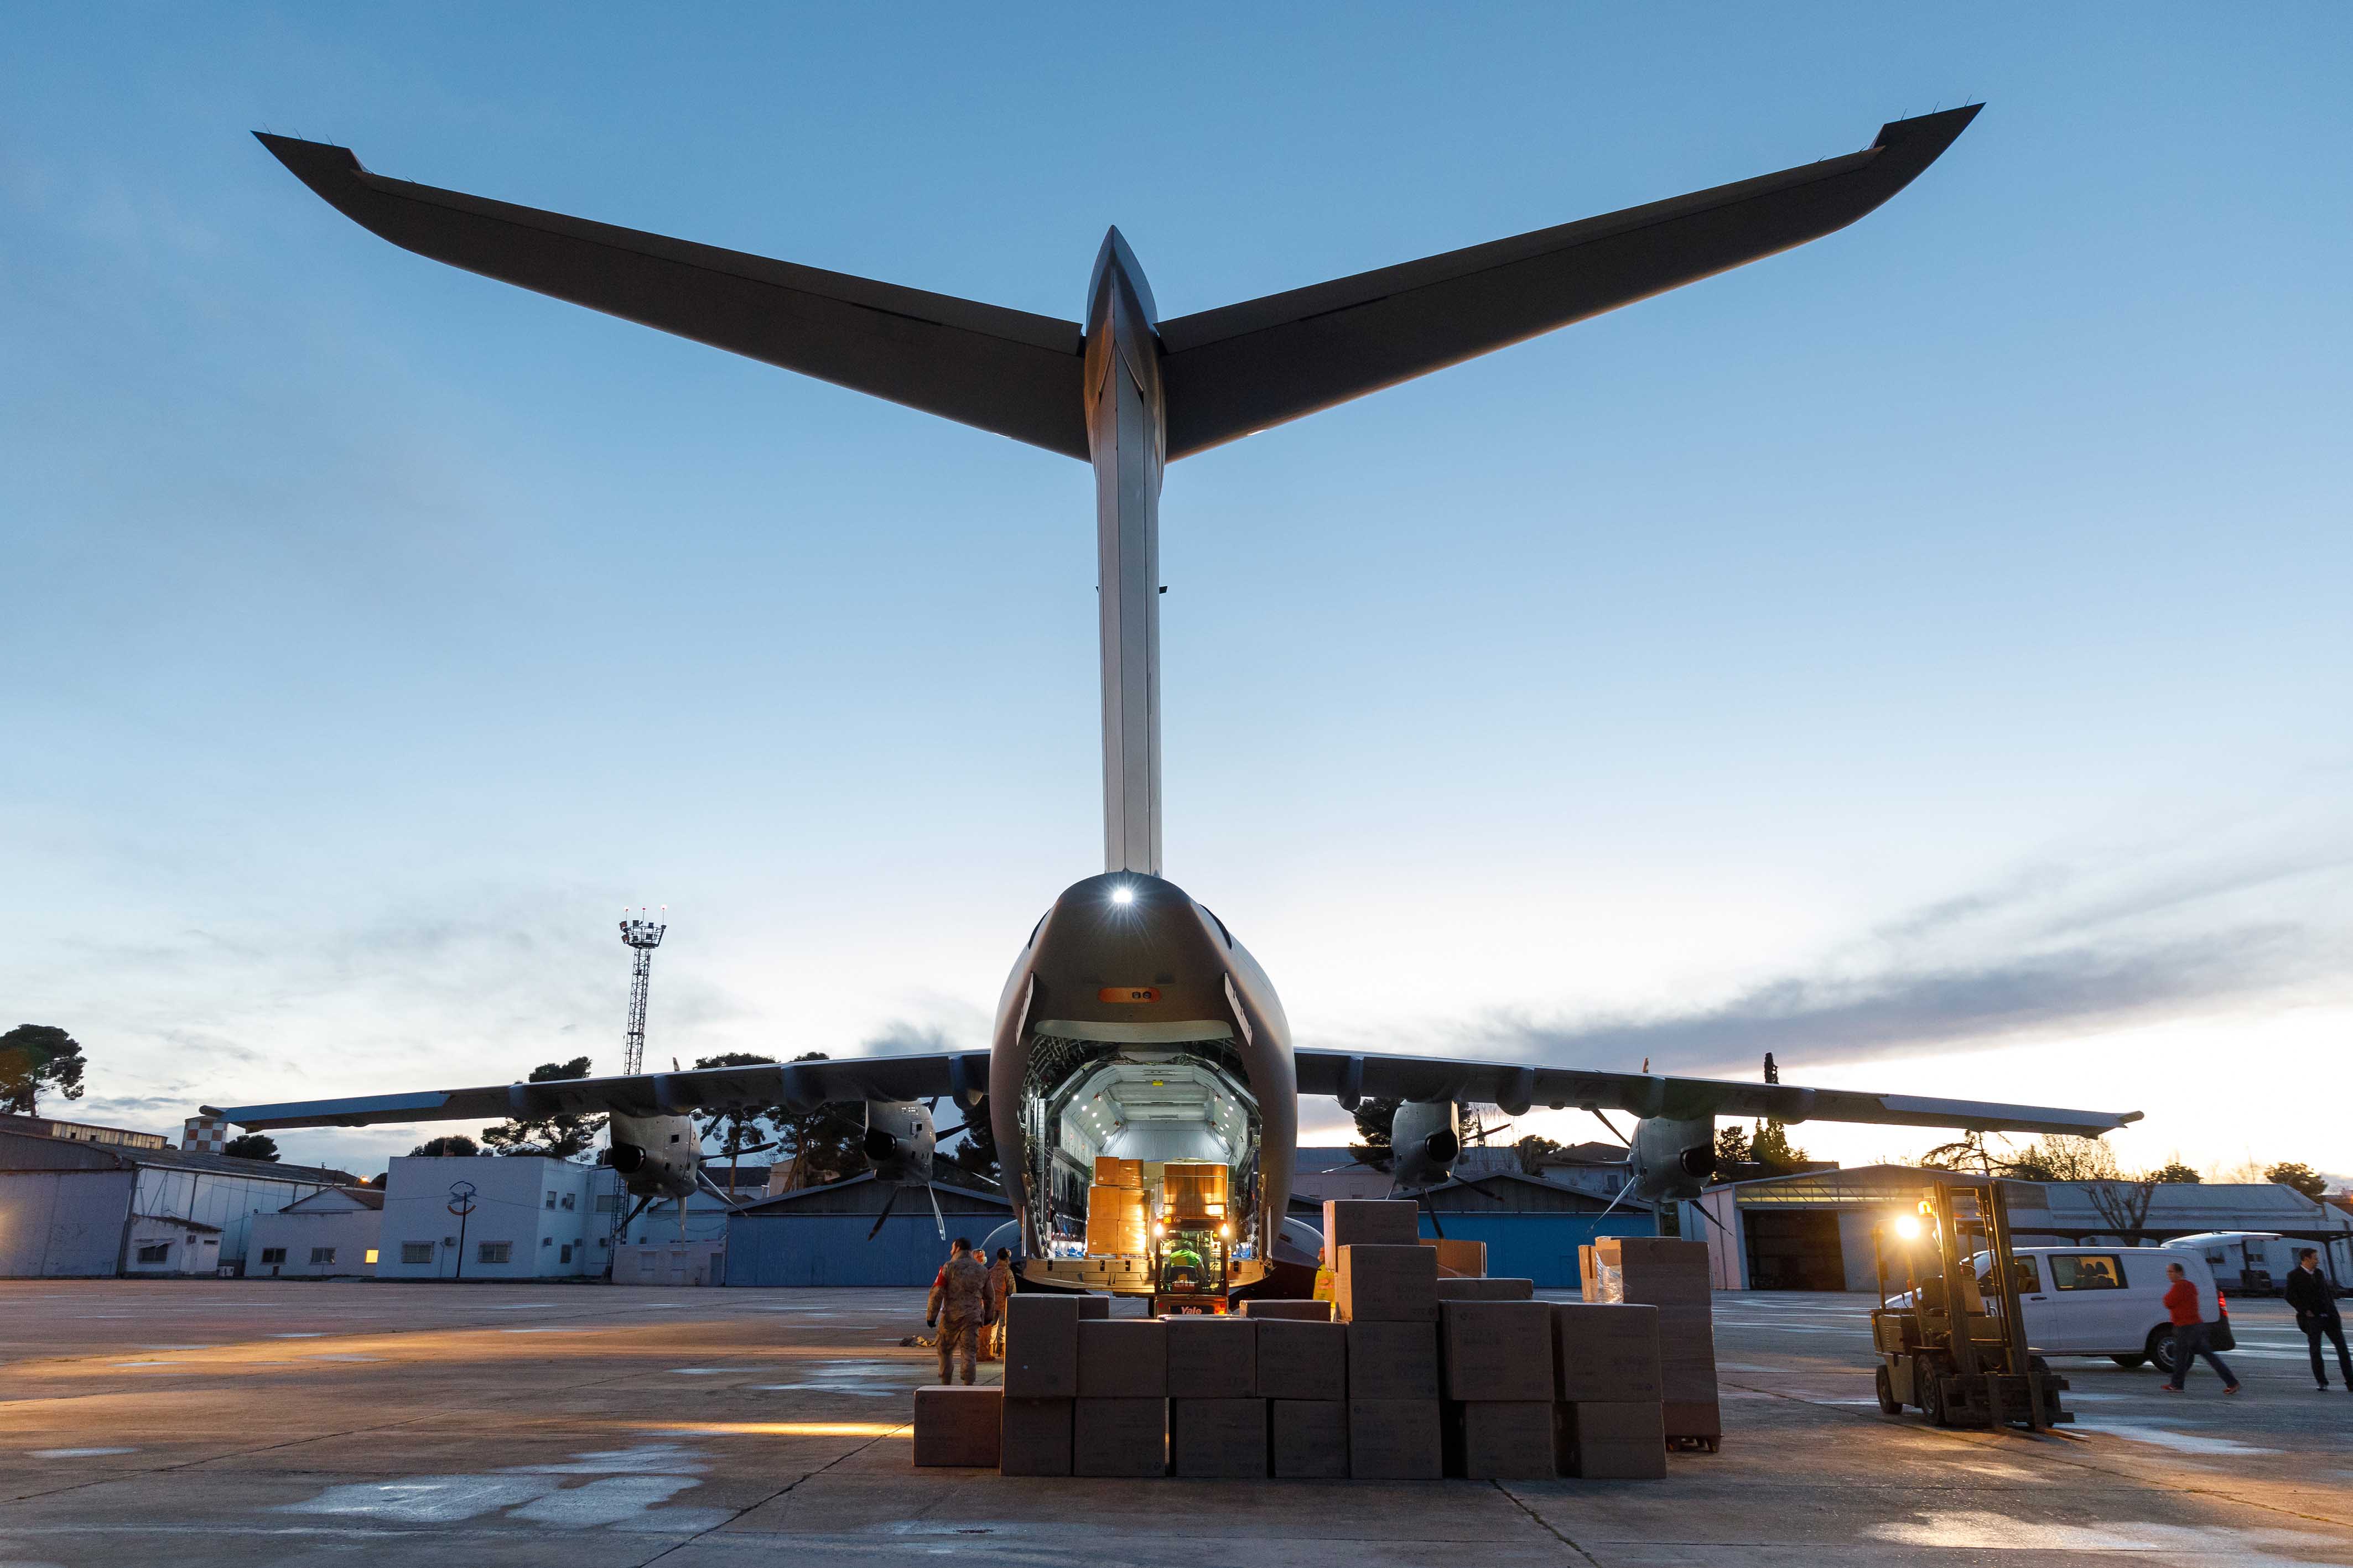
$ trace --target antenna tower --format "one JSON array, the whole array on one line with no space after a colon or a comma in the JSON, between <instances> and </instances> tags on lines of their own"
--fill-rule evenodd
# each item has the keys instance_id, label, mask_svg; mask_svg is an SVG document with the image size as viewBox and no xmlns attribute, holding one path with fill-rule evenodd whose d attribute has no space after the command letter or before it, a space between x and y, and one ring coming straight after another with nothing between
<instances>
[{"instance_id":1,"label":"antenna tower","mask_svg":"<svg viewBox=\"0 0 2353 1568\"><path fill-rule=\"evenodd\" d=\"M633 1077L642 1073L650 965L653 951L659 945L666 929L666 904L662 909L663 921L648 920L641 908L635 918L625 917L618 926L623 941L634 952L633 976L624 1053L623 1076Z\"/></svg>"}]
</instances>

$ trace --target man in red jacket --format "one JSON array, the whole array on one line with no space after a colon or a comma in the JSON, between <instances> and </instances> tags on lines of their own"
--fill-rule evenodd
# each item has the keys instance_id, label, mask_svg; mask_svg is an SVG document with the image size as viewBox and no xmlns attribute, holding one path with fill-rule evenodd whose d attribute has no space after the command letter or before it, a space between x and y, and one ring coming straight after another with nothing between
<instances>
[{"instance_id":1,"label":"man in red jacket","mask_svg":"<svg viewBox=\"0 0 2353 1568\"><path fill-rule=\"evenodd\" d=\"M2166 1267L2170 1284L2163 1300L2174 1328L2174 1369L2166 1389L2169 1392L2181 1392L2194 1357L2201 1355L2225 1381L2225 1394L2238 1394L2242 1385L2232 1372L2211 1348L2208 1325L2201 1317L2198 1289L2187 1278L2182 1265L2169 1262Z\"/></svg>"}]
</instances>

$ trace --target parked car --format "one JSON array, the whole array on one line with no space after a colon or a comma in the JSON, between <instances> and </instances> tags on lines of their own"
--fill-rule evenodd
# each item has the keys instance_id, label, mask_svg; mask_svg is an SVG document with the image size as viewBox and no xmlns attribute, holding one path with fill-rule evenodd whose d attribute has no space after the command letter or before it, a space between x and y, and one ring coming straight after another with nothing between
<instances>
[{"instance_id":1,"label":"parked car","mask_svg":"<svg viewBox=\"0 0 2353 1568\"><path fill-rule=\"evenodd\" d=\"M2015 1250L2018 1286L2030 1346L2046 1356L2105 1356L2129 1369L2150 1363L2169 1376L2175 1366L2174 1328L2162 1299L2170 1284L2165 1266L2179 1263L2198 1291L2209 1321L2228 1322L2227 1304L2203 1253L2195 1249L2170 1247L2132 1248L2038 1247ZM1991 1281L1988 1256L1979 1253L1977 1261L1981 1287Z\"/></svg>"}]
</instances>

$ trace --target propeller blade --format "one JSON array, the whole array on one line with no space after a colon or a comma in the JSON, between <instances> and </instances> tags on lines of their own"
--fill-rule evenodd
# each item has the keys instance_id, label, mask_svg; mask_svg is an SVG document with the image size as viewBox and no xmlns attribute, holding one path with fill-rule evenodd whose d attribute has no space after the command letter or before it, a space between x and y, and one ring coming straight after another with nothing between
<instances>
[{"instance_id":1,"label":"propeller blade","mask_svg":"<svg viewBox=\"0 0 2353 1568\"><path fill-rule=\"evenodd\" d=\"M1591 1112L1621 1144L1630 1149L1630 1141L1616 1128L1605 1113L1597 1109Z\"/></svg>"},{"instance_id":2,"label":"propeller blade","mask_svg":"<svg viewBox=\"0 0 2353 1568\"><path fill-rule=\"evenodd\" d=\"M884 1223L890 1216L901 1190L895 1186L891 1189L890 1194L881 1211L871 1230L867 1238L870 1243L878 1236Z\"/></svg>"},{"instance_id":3,"label":"propeller blade","mask_svg":"<svg viewBox=\"0 0 2353 1568\"><path fill-rule=\"evenodd\" d=\"M936 1142L943 1142L970 1131L970 1124L968 1121L951 1129L940 1130L935 1128L934 1136Z\"/></svg>"},{"instance_id":4,"label":"propeller blade","mask_svg":"<svg viewBox=\"0 0 2353 1568\"><path fill-rule=\"evenodd\" d=\"M1731 1233L1722 1221L1718 1219L1702 1204L1694 1204L1691 1205L1704 1220L1713 1225L1729 1239Z\"/></svg>"},{"instance_id":5,"label":"propeller blade","mask_svg":"<svg viewBox=\"0 0 2353 1568\"><path fill-rule=\"evenodd\" d=\"M935 1225L939 1239L943 1241L946 1241L946 1232L944 1216L940 1207L936 1193L930 1183L926 1180L925 1190L930 1198L935 1219Z\"/></svg>"},{"instance_id":6,"label":"propeller blade","mask_svg":"<svg viewBox=\"0 0 2353 1568\"><path fill-rule=\"evenodd\" d=\"M1636 1182L1630 1175L1620 1191L1599 1217L1607 1217L1631 1190Z\"/></svg>"},{"instance_id":7,"label":"propeller blade","mask_svg":"<svg viewBox=\"0 0 2353 1568\"><path fill-rule=\"evenodd\" d=\"M1445 1239L1437 1211L1430 1200L1430 1191L1424 1188L1419 1195L1423 1210L1429 1216L1435 1238L1441 1240Z\"/></svg>"}]
</instances>

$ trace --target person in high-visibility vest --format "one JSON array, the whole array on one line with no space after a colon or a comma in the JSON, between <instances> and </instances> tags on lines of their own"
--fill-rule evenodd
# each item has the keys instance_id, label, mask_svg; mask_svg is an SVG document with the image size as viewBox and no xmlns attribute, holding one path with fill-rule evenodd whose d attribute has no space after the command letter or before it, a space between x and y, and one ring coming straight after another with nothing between
<instances>
[{"instance_id":1,"label":"person in high-visibility vest","mask_svg":"<svg viewBox=\"0 0 2353 1568\"><path fill-rule=\"evenodd\" d=\"M1313 1300L1328 1302L1335 1300L1335 1286L1333 1273L1327 1266L1327 1256L1324 1248L1319 1247Z\"/></svg>"}]
</instances>

